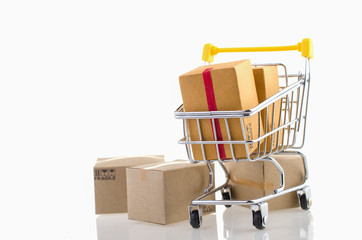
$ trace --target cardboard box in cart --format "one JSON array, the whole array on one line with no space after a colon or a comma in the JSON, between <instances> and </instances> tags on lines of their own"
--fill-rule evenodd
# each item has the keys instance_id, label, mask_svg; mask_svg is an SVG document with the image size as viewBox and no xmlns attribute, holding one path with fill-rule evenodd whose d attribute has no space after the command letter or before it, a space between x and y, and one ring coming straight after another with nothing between
<instances>
[{"instance_id":1,"label":"cardboard box in cart","mask_svg":"<svg viewBox=\"0 0 362 240\"><path fill-rule=\"evenodd\" d=\"M243 60L232 62L202 66L180 76L179 80L182 96L184 108L185 112L216 111L224 111L245 110L250 109L258 105L258 100L251 63L250 60ZM212 122L208 119L199 120L202 133L202 140L206 141L223 140L229 140L224 119L215 120L215 134L212 126ZM243 123L246 131L247 140L252 140L258 138L259 125L258 122L258 115L243 119ZM231 140L244 140L239 118L228 119ZM200 141L200 137L196 120L188 120L188 130L191 141ZM205 156L207 160L213 159L217 159L217 151L215 145L205 144ZM225 144L218 147L221 158L232 158L231 151L229 144ZM245 145L238 145L234 144L235 158L242 158L246 156ZM194 160L203 160L201 145L193 144L192 148ZM248 144L248 149L251 153L257 148L257 144Z\"/></svg>"},{"instance_id":2,"label":"cardboard box in cart","mask_svg":"<svg viewBox=\"0 0 362 240\"><path fill-rule=\"evenodd\" d=\"M262 66L258 67L254 67L253 70L254 76L258 97L259 104L271 97L279 91L279 81L278 70L277 66ZM279 127L280 116L281 110L281 100L275 102L274 106L273 108L273 103L261 112L262 123L265 129L265 133L267 133ZM278 135L278 132L268 137L264 140L260 146L260 151L264 152L265 150L268 152L272 150L274 151L276 147L282 145L283 134L283 130L280 130ZM267 123L267 127L265 128L265 119Z\"/></svg>"},{"instance_id":3,"label":"cardboard box in cart","mask_svg":"<svg viewBox=\"0 0 362 240\"><path fill-rule=\"evenodd\" d=\"M189 219L188 207L194 199L200 196L204 193L204 189L209 186L209 170L205 163L192 164L188 161L177 160L177 161L166 162L155 165L136 166L127 169L128 216L128 218L132 220L144 221L161 224L167 224ZM215 211L215 206L205 206L203 209L203 214L210 213ZM214 195L210 195L208 199L214 199Z\"/></svg>"},{"instance_id":4,"label":"cardboard box in cart","mask_svg":"<svg viewBox=\"0 0 362 240\"><path fill-rule=\"evenodd\" d=\"M153 155L151 156L118 157L114 158L99 158L94 167L94 179L95 201L96 214L115 213L122 213L127 212L127 200L126 177L126 168L131 166L148 164L164 162L164 155Z\"/></svg>"},{"instance_id":5,"label":"cardboard box in cart","mask_svg":"<svg viewBox=\"0 0 362 240\"><path fill-rule=\"evenodd\" d=\"M232 199L239 200L250 200L259 198L273 193L274 189L279 188L280 184L280 175L278 171L272 163L267 161L247 162L240 162L236 163L232 162L224 163L229 173L231 185ZM304 182L305 176L304 161L300 155L291 155L271 155L281 166L284 170L285 182L285 189L300 185ZM267 201L269 205L269 210L273 210L298 207L299 205L299 201L296 192L292 192Z\"/></svg>"}]
</instances>

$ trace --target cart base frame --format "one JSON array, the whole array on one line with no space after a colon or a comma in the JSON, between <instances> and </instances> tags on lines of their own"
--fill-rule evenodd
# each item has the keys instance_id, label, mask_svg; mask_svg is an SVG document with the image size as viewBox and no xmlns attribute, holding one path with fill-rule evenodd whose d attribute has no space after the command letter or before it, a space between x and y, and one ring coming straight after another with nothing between
<instances>
[{"instance_id":1,"label":"cart base frame","mask_svg":"<svg viewBox=\"0 0 362 240\"><path fill-rule=\"evenodd\" d=\"M249 205L252 212L253 220L253 224L256 228L261 229L265 228L268 216L268 205L267 201L295 191L298 196L300 207L305 210L309 209L311 205L311 189L308 184L308 167L305 155L297 151L286 151L275 154L278 155L287 155L296 154L302 157L304 163L305 179L303 183L292 188L284 189L284 170L277 164L276 166L281 174L280 188L274 190L274 194L267 195L256 199L248 200L231 200L231 194L229 199L217 200L203 200L207 197L219 191L230 194L229 176L225 167L221 161L218 161L226 176L226 181L221 185L212 189L211 188L215 176L214 171L209 161L205 161L209 168L210 185L205 189L205 193L192 201L189 207L190 224L195 228L201 227L202 221L202 205L224 205L229 208L232 205ZM275 165L276 160L270 157L265 158L259 161L272 161Z\"/></svg>"}]
</instances>

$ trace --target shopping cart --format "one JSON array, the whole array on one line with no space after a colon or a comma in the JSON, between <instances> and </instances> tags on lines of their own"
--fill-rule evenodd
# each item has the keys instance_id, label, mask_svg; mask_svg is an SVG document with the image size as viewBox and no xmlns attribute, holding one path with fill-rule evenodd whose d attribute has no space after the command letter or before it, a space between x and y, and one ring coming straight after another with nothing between
<instances>
[{"instance_id":1,"label":"shopping cart","mask_svg":"<svg viewBox=\"0 0 362 240\"><path fill-rule=\"evenodd\" d=\"M175 119L183 119L183 128L184 138L178 142L186 146L187 155L191 163L205 162L209 170L209 185L205 190L204 194L193 200L189 207L189 220L193 228L199 228L202 223L202 205L224 205L228 208L232 205L249 205L252 211L253 225L260 230L266 227L268 212L267 201L291 192L296 192L299 199L300 207L305 210L309 209L311 205L311 189L307 183L308 177L308 169L306 157L296 149L302 148L305 142L307 114L310 83L310 60L313 56L312 39L304 39L299 44L289 46L238 48L219 48L209 44L204 45L202 60L212 63L215 55L222 52L252 52L275 51L289 51L298 50L305 59L304 69L296 74L288 74L286 66L280 63L276 64L257 64L253 66L277 66L278 70L282 72L279 76L281 90L263 102L251 109L238 111L219 111L185 112L182 104L175 112ZM232 200L228 171L223 164L231 161L235 162L250 161L270 161L280 173L280 185L272 194L251 200ZM293 154L299 154L304 161L305 179L303 184L284 190L284 170L272 156L276 154L280 155ZM209 141L202 140L202 131L199 123L204 119L210 119L214 134L216 132L215 121L225 122L228 139ZM243 123L243 119L258 115L259 127L265 122L264 132L259 131L257 139L247 139L247 130ZM225 174L226 182L220 186L214 188L214 170L212 166L212 162L218 162ZM243 141L231 139L229 125L230 119L240 119L241 131ZM190 138L188 126L189 121L196 121L200 138L197 142ZM210 160L205 158L205 147L208 143L216 146L217 159ZM222 159L218 150L221 143L230 146L232 158ZM195 160L193 154L191 145L201 145L203 160ZM246 154L244 158L235 158L234 149L235 145L244 145ZM217 192L221 190L222 200L204 200L209 196ZM272 115L272 126L276 126L270 129L266 126L267 120ZM249 144L257 144L257 150L249 152ZM272 114L260 114L263 112L272 111ZM274 139L276 137L277 147L273 146ZM280 110L276 109L280 104ZM277 123L274 119L279 119Z\"/></svg>"}]
</instances>

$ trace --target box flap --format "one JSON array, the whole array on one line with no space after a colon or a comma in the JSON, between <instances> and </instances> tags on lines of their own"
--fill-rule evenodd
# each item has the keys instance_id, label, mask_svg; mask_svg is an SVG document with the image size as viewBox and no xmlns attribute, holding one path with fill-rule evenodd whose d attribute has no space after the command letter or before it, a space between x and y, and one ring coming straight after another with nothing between
<instances>
[{"instance_id":1,"label":"box flap","mask_svg":"<svg viewBox=\"0 0 362 240\"><path fill-rule=\"evenodd\" d=\"M243 62L248 61L250 62L250 60L248 59L244 60L234 61L233 62L221 63L208 65L200 66L188 72L181 75L180 77L191 75L199 74L203 72L204 70L208 68L212 68L213 70L222 69L233 68Z\"/></svg>"},{"instance_id":2,"label":"box flap","mask_svg":"<svg viewBox=\"0 0 362 240\"><path fill-rule=\"evenodd\" d=\"M164 162L156 164L151 164L135 166L130 167L130 168L135 169L141 169L145 171L151 170L154 171L166 171L183 168L194 167L195 167L196 164L191 164L189 161L185 160L176 160L172 161ZM204 163L199 163L202 164Z\"/></svg>"},{"instance_id":3,"label":"box flap","mask_svg":"<svg viewBox=\"0 0 362 240\"><path fill-rule=\"evenodd\" d=\"M139 165L149 164L153 163L162 162L164 161L164 155L147 155L145 156L129 156L110 158L101 158L96 162L95 167L125 167Z\"/></svg>"}]
</instances>

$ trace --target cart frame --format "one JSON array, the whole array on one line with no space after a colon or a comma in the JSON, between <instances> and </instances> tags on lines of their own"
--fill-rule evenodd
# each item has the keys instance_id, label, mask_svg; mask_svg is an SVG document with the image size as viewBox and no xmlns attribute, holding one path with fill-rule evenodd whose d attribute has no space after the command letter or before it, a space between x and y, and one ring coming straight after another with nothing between
<instances>
[{"instance_id":1,"label":"cart frame","mask_svg":"<svg viewBox=\"0 0 362 240\"><path fill-rule=\"evenodd\" d=\"M298 196L301 208L306 210L310 208L311 204L311 192L308 182L309 173L306 156L297 150L304 146L306 133L306 124L308 108L310 84L310 60L312 53L308 47L308 52L310 55L305 56L305 64L304 73L292 74L288 75L286 66L280 63L272 64L256 64L252 66L277 66L279 70L282 69L282 74L279 75L279 81L282 82L280 91L258 105L251 109L236 111L215 111L193 112L185 112L182 104L175 112L175 119L183 119L183 129L184 137L177 142L185 145L188 158L191 163L196 163L203 162L208 166L209 172L209 184L202 195L193 200L189 206L190 224L195 228L201 227L202 219L202 205L224 205L229 208L232 205L249 205L252 211L253 219L253 224L256 228L261 229L265 228L267 222L268 210L268 206L267 201L291 192L296 192ZM258 161L268 161L272 163L280 174L280 184L273 194L267 195L260 198L248 200L232 200L229 181L229 175L224 163L232 161L236 162L249 161L253 162ZM297 154L301 156L304 162L305 180L302 184L288 189L284 189L285 183L284 170L273 157L273 155L287 155L290 154ZM230 131L228 120L237 118L240 119L240 123L243 139L247 139L247 135L243 120L254 115L258 116L259 128L258 138L249 140L233 140L230 136ZM228 136L228 140L218 141L206 141L202 140L202 132L200 126L200 119L210 119L212 124L213 131L215 134L215 120L224 121ZM218 162L225 175L225 182L221 185L214 188L214 181L215 173L211 163ZM199 141L191 140L188 131L188 121L197 121L199 136ZM217 159L206 159L204 145L209 144L215 145L217 154ZM227 159L221 159L218 148L221 143L230 146L231 153L232 157ZM245 145L246 156L242 158L235 157L234 148L237 145ZM202 151L203 159L194 159L191 145L200 145ZM209 196L221 190L223 200L204 200ZM269 132L267 127L268 110L272 112L272 126ZM249 153L249 144L257 144L257 149ZM275 110L277 101L281 102L279 111ZM264 135L259 131L264 121ZM276 138L277 146L273 146L273 139ZM264 119L262 119L261 111L265 112ZM279 119L278 123L274 122L275 119ZM279 48L274 50L279 52ZM311 43L310 39L307 44ZM274 129L275 124L278 126ZM279 112L279 116L275 115Z\"/></svg>"}]
</instances>

